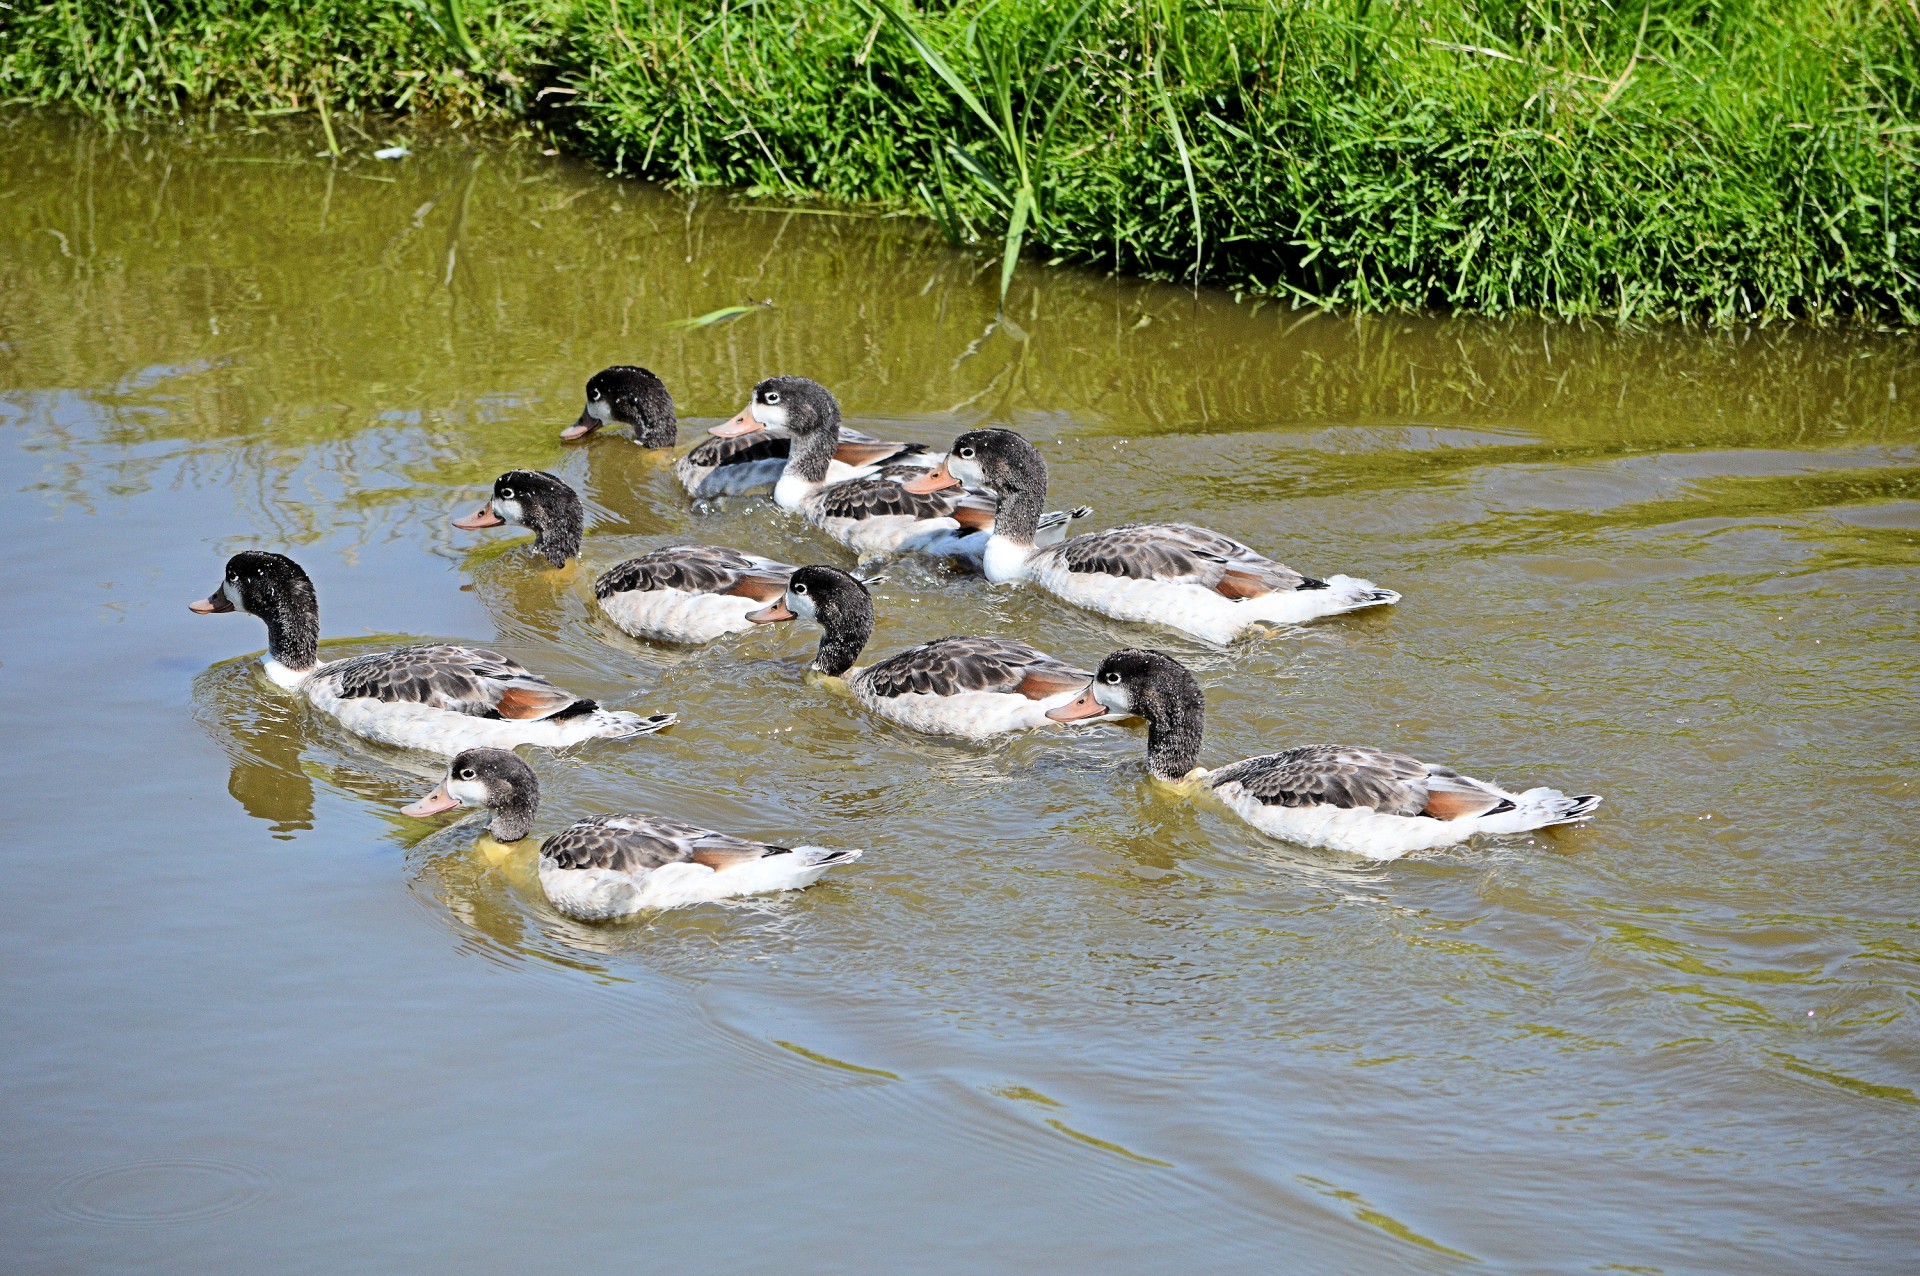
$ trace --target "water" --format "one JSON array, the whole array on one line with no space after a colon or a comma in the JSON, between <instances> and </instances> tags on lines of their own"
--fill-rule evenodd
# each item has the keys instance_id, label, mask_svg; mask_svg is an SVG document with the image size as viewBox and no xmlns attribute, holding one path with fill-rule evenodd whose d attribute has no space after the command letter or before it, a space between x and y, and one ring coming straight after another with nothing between
<instances>
[{"instance_id":1,"label":"water","mask_svg":"<svg viewBox=\"0 0 1920 1276\"><path fill-rule=\"evenodd\" d=\"M1023 269L995 327L995 263L952 253L912 221L797 213L616 183L524 146L420 133L408 161L326 163L301 129L106 135L54 119L0 123L0 412L10 604L0 625L6 812L0 1231L15 1270L925 1270L1906 1270L1914 1254L1920 1071L1920 864L1912 831L1920 516L1920 351L1911 336L1765 331L1728 335L1331 316L1056 270ZM588 607L591 572L647 547L693 537L805 562L846 560L759 500L694 514L662 458L610 437L563 447L588 372L627 360L662 373L696 434L778 370L822 379L865 429L937 443L976 423L1011 423L1044 444L1060 501L1094 503L1097 523L1193 516L1315 572L1358 571L1406 593L1402 605L1220 653L912 564L880 588L876 655L949 632L1008 633L1083 662L1146 640L1192 660L1211 697L1207 763L1311 741L1388 744L1495 779L1607 794L1593 826L1373 866L1282 846L1143 781L1141 735L1117 728L974 749L892 731L800 675L814 636L794 626L685 651L627 640ZM256 620L187 612L245 546L288 551L314 574L331 655L402 635L487 641L608 702L684 716L666 736L533 758L546 786L543 831L597 809L654 809L748 834L869 848L864 861L800 895L597 927L546 908L525 859L473 851L473 829L397 816L427 785L429 760L361 745L262 688ZM451 529L507 467L553 468L587 493L587 571L543 572L518 537ZM687 330L669 322L771 298L737 322Z\"/></svg>"}]
</instances>

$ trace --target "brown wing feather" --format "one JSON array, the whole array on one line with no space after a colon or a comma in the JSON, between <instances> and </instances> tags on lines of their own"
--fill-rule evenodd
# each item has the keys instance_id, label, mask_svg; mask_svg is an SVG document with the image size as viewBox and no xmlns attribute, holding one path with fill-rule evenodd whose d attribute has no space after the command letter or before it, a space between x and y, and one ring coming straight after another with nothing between
<instances>
[{"instance_id":1,"label":"brown wing feather","mask_svg":"<svg viewBox=\"0 0 1920 1276\"><path fill-rule=\"evenodd\" d=\"M786 577L796 568L723 547L682 545L665 547L624 562L603 573L594 584L595 597L605 599L617 593L663 590L714 594L739 593L761 599L772 580L774 596L785 589Z\"/></svg>"},{"instance_id":2,"label":"brown wing feather","mask_svg":"<svg viewBox=\"0 0 1920 1276\"><path fill-rule=\"evenodd\" d=\"M1324 583L1305 576L1222 534L1189 524L1131 524L1072 538L1051 551L1073 572L1101 573L1137 579L1184 580L1212 589L1229 598L1251 598L1281 590L1324 588Z\"/></svg>"}]
</instances>

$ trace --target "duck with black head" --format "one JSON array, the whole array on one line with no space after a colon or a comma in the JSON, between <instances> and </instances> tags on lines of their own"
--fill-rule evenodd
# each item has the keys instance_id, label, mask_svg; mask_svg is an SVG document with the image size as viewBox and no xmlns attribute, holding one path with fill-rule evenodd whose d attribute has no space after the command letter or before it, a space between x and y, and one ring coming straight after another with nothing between
<instances>
[{"instance_id":1,"label":"duck with black head","mask_svg":"<svg viewBox=\"0 0 1920 1276\"><path fill-rule=\"evenodd\" d=\"M558 749L595 738L625 738L654 733L676 722L675 714L642 715L602 708L596 701L571 693L495 651L452 644L421 644L324 663L318 656L319 615L316 594L309 576L290 558L271 552L245 551L230 558L224 580L210 596L189 605L199 615L243 611L264 620L269 634L264 670L275 685L291 690L356 734L378 742L447 755L480 745L507 748L528 744Z\"/></svg>"},{"instance_id":2,"label":"duck with black head","mask_svg":"<svg viewBox=\"0 0 1920 1276\"><path fill-rule=\"evenodd\" d=\"M867 561L910 552L977 563L994 525L997 500L988 492L962 489L957 482L928 487L925 465L887 464L870 473L843 477L833 471L841 410L836 399L823 385L803 377L779 376L757 383L748 407L722 430L737 430L742 437L759 428L781 428L792 436L792 447L772 496L776 504L808 521ZM1092 512L1085 506L1073 511L1046 513L1036 518L1034 533L1044 541L1061 537L1068 522Z\"/></svg>"},{"instance_id":3,"label":"duck with black head","mask_svg":"<svg viewBox=\"0 0 1920 1276\"><path fill-rule=\"evenodd\" d=\"M1362 746L1308 746L1257 756L1209 771L1197 765L1204 732L1204 694L1190 671L1172 656L1153 650L1125 649L1109 654L1078 696L1049 712L1056 720L1068 722L1105 715L1145 719L1148 727L1147 768L1155 780L1211 793L1259 832L1293 843L1384 860L1459 843L1479 834L1509 834L1587 821L1602 799L1597 795L1572 796L1546 786L1515 792L1397 752Z\"/></svg>"},{"instance_id":4,"label":"duck with black head","mask_svg":"<svg viewBox=\"0 0 1920 1276\"><path fill-rule=\"evenodd\" d=\"M776 400L747 409L724 424L710 428L709 437L678 460L675 470L689 494L699 499L769 492L781 477L790 456L793 436ZM866 476L895 465L930 468L942 459L921 444L884 439L838 423L836 441L826 470L829 484ZM838 422L838 403L833 406L834 419Z\"/></svg>"},{"instance_id":5,"label":"duck with black head","mask_svg":"<svg viewBox=\"0 0 1920 1276\"><path fill-rule=\"evenodd\" d=\"M586 384L586 404L577 422L562 431L560 437L568 441L583 440L605 426L627 426L634 442L648 448L670 448L677 442L677 420L672 396L660 378L648 369L631 365L613 365L593 375Z\"/></svg>"},{"instance_id":6,"label":"duck with black head","mask_svg":"<svg viewBox=\"0 0 1920 1276\"><path fill-rule=\"evenodd\" d=\"M1029 441L1010 429L984 429L960 435L942 466L907 485L912 492L937 493L967 485L983 487L999 495L1000 508L982 552L982 572L994 583L1030 581L1067 602L1120 619L1164 625L1222 645L1265 629L1397 602L1401 595L1350 575L1310 578L1216 531L1186 523L1128 524L1049 544L1039 534L1049 478L1045 459Z\"/></svg>"},{"instance_id":7,"label":"duck with black head","mask_svg":"<svg viewBox=\"0 0 1920 1276\"><path fill-rule=\"evenodd\" d=\"M772 624L803 618L818 622L823 633L810 670L845 680L854 700L874 715L917 731L981 741L1009 733L1055 727L1049 711L1075 699L1091 674L1021 642L997 638L949 637L921 644L860 670L852 667L871 637L875 612L867 583L835 567L816 565L795 570L780 601L748 616L755 623ZM1100 717L1090 712L1077 721Z\"/></svg>"},{"instance_id":8,"label":"duck with black head","mask_svg":"<svg viewBox=\"0 0 1920 1276\"><path fill-rule=\"evenodd\" d=\"M545 894L558 910L581 921L610 920L640 912L810 886L832 868L859 859L861 850L768 844L652 814L600 814L579 820L544 840L539 851L538 877ZM423 818L462 807L490 811L488 832L496 841L512 845L530 836L541 799L538 778L522 758L498 748L473 748L454 756L440 785L401 812Z\"/></svg>"},{"instance_id":9,"label":"duck with black head","mask_svg":"<svg viewBox=\"0 0 1920 1276\"><path fill-rule=\"evenodd\" d=\"M563 480L547 472L515 470L497 477L491 495L474 514L454 519L453 526L468 531L513 524L525 527L535 533L534 551L545 557L552 567L560 568L579 555L584 529L583 506L577 492Z\"/></svg>"}]
</instances>

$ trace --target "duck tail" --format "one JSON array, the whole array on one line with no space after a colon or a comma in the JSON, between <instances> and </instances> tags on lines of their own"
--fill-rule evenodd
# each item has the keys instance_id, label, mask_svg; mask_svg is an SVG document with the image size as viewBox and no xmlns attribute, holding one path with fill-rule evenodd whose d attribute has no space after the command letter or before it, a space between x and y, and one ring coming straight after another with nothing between
<instances>
[{"instance_id":1,"label":"duck tail","mask_svg":"<svg viewBox=\"0 0 1920 1276\"><path fill-rule=\"evenodd\" d=\"M653 734L674 725L679 719L673 712L642 715L630 712L600 709L595 712L593 719L597 734L603 738L628 739Z\"/></svg>"},{"instance_id":2,"label":"duck tail","mask_svg":"<svg viewBox=\"0 0 1920 1276\"><path fill-rule=\"evenodd\" d=\"M1372 581L1345 575L1332 575L1324 583L1326 588L1347 603L1347 611L1371 606L1396 604L1401 598L1400 592L1376 586Z\"/></svg>"}]
</instances>

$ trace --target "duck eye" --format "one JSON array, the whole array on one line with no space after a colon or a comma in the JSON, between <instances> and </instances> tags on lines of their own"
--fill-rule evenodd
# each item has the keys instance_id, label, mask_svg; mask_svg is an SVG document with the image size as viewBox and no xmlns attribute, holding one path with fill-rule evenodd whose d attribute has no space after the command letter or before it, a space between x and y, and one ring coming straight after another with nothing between
<instances>
[{"instance_id":1,"label":"duck eye","mask_svg":"<svg viewBox=\"0 0 1920 1276\"><path fill-rule=\"evenodd\" d=\"M769 405L777 405L780 401L780 395L778 391L770 390L764 393L763 400Z\"/></svg>"},{"instance_id":2,"label":"duck eye","mask_svg":"<svg viewBox=\"0 0 1920 1276\"><path fill-rule=\"evenodd\" d=\"M597 389L591 389L589 392L589 396L590 400L597 401L601 399L601 392Z\"/></svg>"},{"instance_id":3,"label":"duck eye","mask_svg":"<svg viewBox=\"0 0 1920 1276\"><path fill-rule=\"evenodd\" d=\"M959 449L959 455L964 459L971 459L975 454L975 449L970 446Z\"/></svg>"},{"instance_id":4,"label":"duck eye","mask_svg":"<svg viewBox=\"0 0 1920 1276\"><path fill-rule=\"evenodd\" d=\"M502 499L514 500L514 492L512 488L501 489L500 495Z\"/></svg>"},{"instance_id":5,"label":"duck eye","mask_svg":"<svg viewBox=\"0 0 1920 1276\"><path fill-rule=\"evenodd\" d=\"M1110 672L1103 676L1106 683L1117 685L1121 680L1121 676L1116 672Z\"/></svg>"},{"instance_id":6,"label":"duck eye","mask_svg":"<svg viewBox=\"0 0 1920 1276\"><path fill-rule=\"evenodd\" d=\"M794 593L800 595L804 595L808 593L808 587L804 584L795 584L792 588Z\"/></svg>"},{"instance_id":7,"label":"duck eye","mask_svg":"<svg viewBox=\"0 0 1920 1276\"><path fill-rule=\"evenodd\" d=\"M471 767L460 771L460 778L464 780L471 780L475 778L475 772Z\"/></svg>"}]
</instances>

